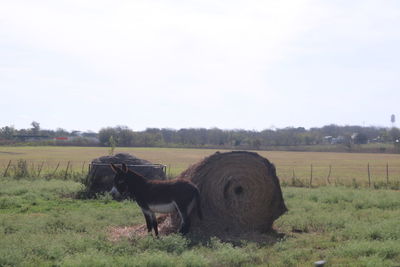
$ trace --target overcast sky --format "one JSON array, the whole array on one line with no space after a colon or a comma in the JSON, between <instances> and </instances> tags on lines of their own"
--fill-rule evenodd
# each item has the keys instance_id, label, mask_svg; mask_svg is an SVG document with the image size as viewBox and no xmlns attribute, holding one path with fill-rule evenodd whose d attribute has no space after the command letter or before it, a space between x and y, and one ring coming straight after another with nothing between
<instances>
[{"instance_id":1,"label":"overcast sky","mask_svg":"<svg viewBox=\"0 0 400 267\"><path fill-rule=\"evenodd\" d=\"M148 127L169 128L203 127L210 128L259 130L277 127L317 127L332 123L340 125L390 126L390 114L400 115L400 1L375 0L327 1L298 0L288 1L234 1L201 0L197 1L107 0L25 0L0 0L0 127L13 125L17 128L30 128L31 121L37 121L45 129L89 130L98 131L101 127L123 125L135 130L142 130Z\"/></svg>"}]
</instances>

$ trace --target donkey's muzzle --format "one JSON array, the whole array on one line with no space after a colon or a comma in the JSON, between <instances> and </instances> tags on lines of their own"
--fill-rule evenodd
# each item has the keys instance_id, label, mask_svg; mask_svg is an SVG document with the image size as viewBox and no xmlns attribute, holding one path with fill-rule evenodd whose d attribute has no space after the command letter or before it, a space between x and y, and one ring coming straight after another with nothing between
<instances>
[{"instance_id":1,"label":"donkey's muzzle","mask_svg":"<svg viewBox=\"0 0 400 267\"><path fill-rule=\"evenodd\" d=\"M109 192L114 199L118 200L122 199L122 196L115 186L113 186L113 188L109 191L111 192Z\"/></svg>"}]
</instances>

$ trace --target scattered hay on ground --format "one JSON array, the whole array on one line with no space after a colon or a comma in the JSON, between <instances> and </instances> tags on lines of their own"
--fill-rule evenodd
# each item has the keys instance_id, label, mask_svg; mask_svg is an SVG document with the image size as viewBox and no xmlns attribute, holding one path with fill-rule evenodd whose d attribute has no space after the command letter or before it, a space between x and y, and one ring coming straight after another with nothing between
<instances>
[{"instance_id":1,"label":"scattered hay on ground","mask_svg":"<svg viewBox=\"0 0 400 267\"><path fill-rule=\"evenodd\" d=\"M124 226L115 226L109 227L107 231L108 233L108 240L113 242L117 242L123 238L140 237L144 237L149 235L146 224L138 224L140 225ZM170 235L169 234L175 233L179 230L174 226L172 225L171 221L171 217L168 215L162 215L157 217L158 227L160 236Z\"/></svg>"}]
</instances>

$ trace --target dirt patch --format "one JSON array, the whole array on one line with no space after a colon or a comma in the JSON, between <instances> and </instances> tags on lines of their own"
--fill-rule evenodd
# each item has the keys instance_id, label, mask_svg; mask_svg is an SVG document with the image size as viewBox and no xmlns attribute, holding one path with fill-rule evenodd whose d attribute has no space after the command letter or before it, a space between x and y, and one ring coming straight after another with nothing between
<instances>
[{"instance_id":1,"label":"dirt patch","mask_svg":"<svg viewBox=\"0 0 400 267\"><path fill-rule=\"evenodd\" d=\"M243 240L255 242L261 244L273 244L282 239L285 235L274 230L272 230L267 233L249 232L250 231L239 233L237 232L233 234L229 233L222 235L217 235L222 241L231 243L235 245L239 245L243 244ZM112 242L117 242L125 238L129 239L135 237L143 238L149 235L145 224L138 224L140 225L124 226L113 226L108 228L107 232L108 240ZM161 237L169 235L178 232L178 230L171 221L171 215L162 215L157 218L158 223L159 235ZM194 242L206 243L210 240L211 236L205 235L201 232L195 231L188 234L186 237L190 239Z\"/></svg>"},{"instance_id":2,"label":"dirt patch","mask_svg":"<svg viewBox=\"0 0 400 267\"><path fill-rule=\"evenodd\" d=\"M123 238L140 237L144 237L149 235L147 229L146 224L138 224L140 225L126 226L113 226L108 228L108 241L116 242ZM178 229L172 225L171 221L171 217L168 215L162 215L157 217L159 236L163 236L178 232Z\"/></svg>"}]
</instances>

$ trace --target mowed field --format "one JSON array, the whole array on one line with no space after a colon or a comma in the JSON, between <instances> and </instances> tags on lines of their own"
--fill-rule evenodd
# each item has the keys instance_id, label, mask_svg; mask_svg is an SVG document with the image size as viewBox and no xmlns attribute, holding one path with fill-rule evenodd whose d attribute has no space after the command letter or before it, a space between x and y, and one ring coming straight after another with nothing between
<instances>
[{"instance_id":1,"label":"mowed field","mask_svg":"<svg viewBox=\"0 0 400 267\"><path fill-rule=\"evenodd\" d=\"M389 163L390 179L398 182L400 159L398 155L375 154L361 154L278 152L258 152L276 165L281 180L284 199L289 211L278 219L273 226L275 232L258 234L255 240L251 238L231 243L222 241L214 237L203 239L190 235L186 237L175 234L155 238L151 236L139 236L132 232L119 239L113 238L116 232L144 225L144 218L136 203L129 201L116 202L107 195L93 199L80 199L76 197L83 188L80 180L49 175L42 177L2 177L3 171L11 159L12 165L22 158L35 168L43 164L50 174L58 164L65 169L69 161L74 171L84 175L82 171L93 158L108 154L108 148L42 147L0 147L0 266L177 266L313 266L315 261L326 260L328 266L400 266L400 196L398 190L391 190L384 187L365 188L352 184L353 178L363 184L367 179L367 163L371 166L372 179L377 182L386 180L386 164ZM215 152L216 150L140 148L117 148L115 153L127 152L150 161L167 165L171 176L177 175L190 165ZM289 187L294 168L297 178L309 181L311 163L313 167L313 184L322 186L311 188ZM330 164L332 168L331 180L338 181L337 185L323 186ZM341 186L339 182L354 186Z\"/></svg>"},{"instance_id":2,"label":"mowed field","mask_svg":"<svg viewBox=\"0 0 400 267\"><path fill-rule=\"evenodd\" d=\"M275 164L279 178L282 182L293 183L293 177L305 184L309 184L312 170L312 185L326 185L330 167L332 169L328 180L333 184L351 185L355 183L361 186L368 185L368 163L370 167L370 175L371 183L386 183L387 179L392 183L400 183L400 154L354 153L308 152L255 151ZM43 164L43 169L51 172L59 164L59 169L65 169L69 161L70 167L76 171L86 171L91 160L109 154L109 148L103 147L0 147L0 170L5 169L11 159L14 164L20 159L27 160L31 167ZM160 163L167 166L167 175L176 176L191 165L206 157L218 151L222 152L225 150L201 149L150 148L116 148L115 153L130 153L140 158L148 160L154 163Z\"/></svg>"}]
</instances>

